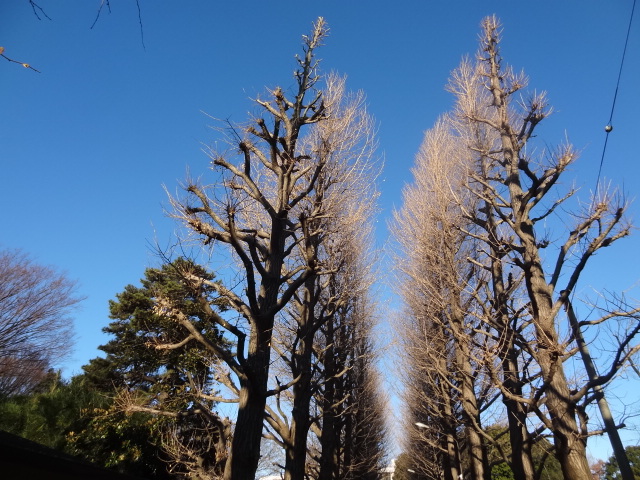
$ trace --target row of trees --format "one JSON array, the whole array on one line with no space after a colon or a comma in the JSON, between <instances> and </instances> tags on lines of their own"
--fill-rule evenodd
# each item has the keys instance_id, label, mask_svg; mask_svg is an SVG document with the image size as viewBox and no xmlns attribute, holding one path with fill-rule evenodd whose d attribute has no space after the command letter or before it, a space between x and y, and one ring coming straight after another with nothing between
<instances>
[{"instance_id":1,"label":"row of trees","mask_svg":"<svg viewBox=\"0 0 640 480\"><path fill-rule=\"evenodd\" d=\"M179 343L159 341L155 349L168 350L192 341L217 357L227 370L219 377L237 402L237 416L224 470L224 479L254 478L258 465L265 421L269 437L283 448L285 480L302 479L316 469L318 479L341 478L362 477L364 471L375 472L379 467L382 431L376 432L377 442L360 442L357 436L350 436L350 446L359 445L361 451L351 452L344 438L350 433L370 434L359 424L380 413L380 401L371 385L373 361L369 337L373 309L367 292L372 282L369 265L370 233L366 225L370 225L375 188L373 123L365 108L363 96L346 92L344 79L334 75L320 76L315 52L327 34L327 26L320 17L304 44L295 75L295 87L291 95L279 87L269 91L268 100L256 99L258 111L247 126L225 126L230 151L210 151L212 169L220 176L211 186L188 179L182 196L171 197L174 215L186 227L187 235L202 245L227 251L228 269L235 273L215 282L193 271L181 271L182 278L209 321L222 331L229 345L209 341L169 295L156 296L157 313L181 326L186 334ZM221 313L203 293L210 288L229 310ZM354 399L355 387L362 398ZM312 431L318 442L309 439Z\"/></svg>"},{"instance_id":2,"label":"row of trees","mask_svg":"<svg viewBox=\"0 0 640 480\"><path fill-rule=\"evenodd\" d=\"M170 197L171 213L183 227L179 250L193 255L170 259L160 268L147 270L140 287L129 285L111 304L112 323L104 330L114 338L101 348L107 356L93 360L67 384L46 371L58 351L46 348L46 332L65 327L65 315L76 302L71 284L46 269L34 285L24 283L34 272L18 270L10 255L0 258L0 274L12 280L0 285L0 376L3 415L14 431L97 462L155 478L254 479L268 450L286 480L377 479L384 455L384 398L380 393L372 331L377 313L370 291L374 281L372 239L376 176L374 127L361 93L348 93L342 76L320 74L315 53L328 32L322 18L304 41L291 93L277 87L255 101L255 115L244 125L223 124L220 129L229 149L209 152L214 181L188 179L179 193ZM590 258L630 232L623 199L601 190L567 222L553 222L572 203L573 190L557 195L554 186L578 157L570 144L535 155L534 132L550 111L543 93L516 101L527 80L503 64L499 49L499 24L495 18L486 18L477 60L464 59L448 83L456 104L427 134L414 166L415 182L407 187L392 228L398 243L399 289L406 307L398 322L407 405L405 454L398 462L398 477L489 480L493 478L590 480L586 451L587 436L597 434L587 416L592 404L598 403L623 479L634 478L609 414L603 390L640 347L633 341L640 329L640 310L618 296L603 297L590 319L579 320L572 303L576 286ZM584 335L610 327L613 354L595 367ZM34 324L23 293L36 292L44 310L36 311ZM217 262L215 269L203 266L208 258Z\"/></svg>"},{"instance_id":3,"label":"row of trees","mask_svg":"<svg viewBox=\"0 0 640 480\"><path fill-rule=\"evenodd\" d=\"M344 78L334 74L320 75L315 52L328 33L324 19L319 19L304 42L291 94L278 87L269 91L266 99L256 99L256 115L245 125L222 125L228 151L210 151L211 166L217 177L211 185L188 179L181 194L170 197L174 217L185 227L181 251L192 249L194 258L203 258L211 248L215 259L224 258L228 263L218 267L219 279L208 269L187 258L170 259L161 269L148 269L141 287L128 286L111 305L112 323L104 330L115 338L101 348L107 357L94 359L68 386L53 382L54 391L89 387L95 394L81 410L86 413L63 433L65 448L103 464L134 463L136 458L147 458L146 475L161 471L135 439L154 438L151 454L168 463L173 474L201 478L247 479L256 477L265 440L282 451L280 466L287 480L376 478L383 461L384 401L378 389L372 333L376 311L369 293L373 280L371 247L376 178L374 126L361 93L348 93ZM232 421L219 413L220 405L229 403L237 417ZM124 442L118 448L102 437Z\"/></svg>"},{"instance_id":4,"label":"row of trees","mask_svg":"<svg viewBox=\"0 0 640 480\"><path fill-rule=\"evenodd\" d=\"M574 291L588 262L597 252L629 234L630 226L623 216L627 205L619 195L601 190L566 220L574 190L556 194L557 182L578 157L571 145L536 149L533 132L551 112L544 94L522 95L527 79L503 63L499 47L500 24L494 17L485 18L476 60L464 59L452 75L448 87L456 99L453 111L443 116L426 135L413 169L414 182L405 189L403 206L396 214L393 229L402 253L397 260L401 274L399 285L406 311L399 323L403 362L409 366L405 378L405 398L408 409L406 449L417 478L490 479L500 464L506 464L518 480L548 478L552 464L543 457L554 457L561 470L556 478L588 480L592 477L586 454L587 437L603 431L593 430L586 410L595 402L606 406L602 390L639 348L633 341L640 328L640 309L629 305L622 296L603 296L588 319L579 320L573 308ZM584 337L593 329L608 329L615 341L610 358L598 358L600 373L595 372ZM624 450L618 450L619 462L624 475ZM584 375L577 365L577 360L585 363ZM498 437L509 436L508 448ZM616 427L608 429L615 443Z\"/></svg>"},{"instance_id":5,"label":"row of trees","mask_svg":"<svg viewBox=\"0 0 640 480\"><path fill-rule=\"evenodd\" d=\"M201 308L184 280L183 272L190 271L214 282L214 276L191 261L180 258L158 269L148 269L140 286L129 285L110 304L112 322L103 330L114 338L100 348L106 356L95 358L83 367L84 372L65 382L51 370L41 372L43 379L31 387L17 392L5 392L0 400L0 428L110 468L151 478L222 478L233 435L233 423L218 412L219 401L224 401L218 391L230 378L220 359L197 342L185 342L182 325L156 313L157 295L172 298L180 311L210 343L222 348L230 348L230 344ZM345 305L316 337L313 380L304 388L310 395L307 418L310 432L304 439L302 472L304 478L375 478L382 461L384 424L374 371L371 367L373 347L367 335L370 326L363 322L373 313L363 311L361 305ZM292 434L298 416L286 413L288 404L295 407L296 392L280 390L265 411L261 471L288 472L297 459L292 449L297 445ZM277 383L288 375L287 349L280 345L274 364L278 366ZM209 289L209 304L222 313L226 310L225 304ZM273 340L282 345L287 336L281 332ZM157 350L158 345L168 345L173 348Z\"/></svg>"}]
</instances>

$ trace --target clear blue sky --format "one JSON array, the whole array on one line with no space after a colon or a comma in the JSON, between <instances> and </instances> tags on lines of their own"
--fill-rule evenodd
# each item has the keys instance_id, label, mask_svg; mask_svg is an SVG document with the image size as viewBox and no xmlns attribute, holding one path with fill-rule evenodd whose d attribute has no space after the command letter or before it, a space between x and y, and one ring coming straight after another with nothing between
<instances>
[{"instance_id":1,"label":"clear blue sky","mask_svg":"<svg viewBox=\"0 0 640 480\"><path fill-rule=\"evenodd\" d=\"M128 283L136 283L147 266L157 265L153 244L171 245L174 225L165 215L166 199L162 185L174 190L188 169L196 176L206 172L208 159L199 149L216 138L204 113L241 122L253 108L248 99L264 92L264 86L292 86L293 55L300 51L300 38L318 16L325 16L332 33L319 53L324 69L347 74L350 89L363 89L379 126L380 152L385 156L378 238L384 244L390 210L399 205L401 188L410 178L409 171L425 130L453 103L443 87L462 55L475 53L481 17L495 13L504 23L503 52L506 61L529 74L531 88L547 91L556 112L537 132L551 146L567 138L582 151L582 157L563 181L567 187L574 181L586 201L595 182L616 82L632 1L448 1L270 1L140 0L146 50L142 47L135 1L111 0L112 14L105 11L91 31L99 0L37 0L52 20L35 18L27 0L0 1L0 44L8 57L32 64L40 73L0 60L0 247L22 248L41 263L57 266L79 282L81 294L88 297L76 315L77 349L64 368L69 375L97 354L96 347L108 339L100 332L108 321L108 301ZM640 190L640 165L637 142L640 130L640 12L636 12L603 173L634 199ZM638 282L640 238L637 234L600 255L580 287L619 290ZM631 216L638 218L638 202L631 207Z\"/></svg>"}]
</instances>

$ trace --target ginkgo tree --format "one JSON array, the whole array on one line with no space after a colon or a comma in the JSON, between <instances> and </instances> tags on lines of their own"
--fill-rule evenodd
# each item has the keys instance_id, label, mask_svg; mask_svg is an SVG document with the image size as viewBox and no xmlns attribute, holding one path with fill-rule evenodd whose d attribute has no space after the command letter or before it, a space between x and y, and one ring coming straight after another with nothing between
<instances>
[{"instance_id":1,"label":"ginkgo tree","mask_svg":"<svg viewBox=\"0 0 640 480\"><path fill-rule=\"evenodd\" d=\"M536 149L535 132L551 111L544 93L523 94L528 79L503 63L500 51L500 24L494 16L483 19L480 47L475 60L465 59L452 75L448 87L455 97L455 106L426 137L413 174L417 177L405 196L405 203L396 220L399 237L405 251L403 292L409 313L437 334L422 340L440 339L434 350L451 371L450 382L442 368L437 376L438 386L446 385L464 426L466 436L472 428L480 438L466 438L472 478L484 478L480 468L485 457L481 450L492 441L477 421L480 402L486 400L483 380L488 380L504 403L513 454L507 459L517 478L533 479L536 475L531 452L541 433L553 436L554 451L566 480L591 479L585 444L591 432L586 410L639 347L635 338L640 330L640 308L620 296L609 296L593 309L593 319L580 320L574 315L573 294L593 255L631 233L624 198L600 187L595 195L572 212L570 201L576 190L559 191L559 180L579 158L572 145ZM614 328L613 356L600 360L601 375L576 376L567 372L568 358L588 360L581 330ZM463 455L453 450L448 457L455 465L450 474L465 469ZM564 213L566 217L551 233L546 220Z\"/></svg>"},{"instance_id":2,"label":"ginkgo tree","mask_svg":"<svg viewBox=\"0 0 640 480\"><path fill-rule=\"evenodd\" d=\"M300 412L289 432L281 430L282 438L292 435L297 440L287 439L288 460L286 474L297 479L304 475L306 433L310 427L307 404L311 400L305 385L309 380L314 334L324 321L307 297L316 295L316 287L345 267L333 265L323 252L328 244L335 241L344 222L345 201L350 201L366 176L366 166L373 146L371 122L362 111L362 100L350 101L337 78L321 75L315 52L329 31L321 17L314 25L311 35L303 37L303 54L298 58L293 91L288 92L279 87L269 90L267 98L254 100L258 109L247 125L227 125L229 151L210 151L212 169L217 173L217 180L210 184L188 179L182 195L172 196L173 214L186 228L188 243L197 237L202 245L225 251L233 261L229 268L235 273L214 283L192 272L183 272L195 293L209 287L228 304L229 310L224 316L211 308L207 298L201 297L200 304L234 347L226 348L210 343L169 298L158 297L157 312L177 322L185 329L185 340L199 342L226 363L230 373L220 379L238 400L238 410L230 453L223 477L228 480L253 478L258 464L267 400L292 388ZM296 345L290 358L293 375L283 382L271 383L272 354L277 341L289 346ZM292 338L278 339L275 332L294 309Z\"/></svg>"}]
</instances>

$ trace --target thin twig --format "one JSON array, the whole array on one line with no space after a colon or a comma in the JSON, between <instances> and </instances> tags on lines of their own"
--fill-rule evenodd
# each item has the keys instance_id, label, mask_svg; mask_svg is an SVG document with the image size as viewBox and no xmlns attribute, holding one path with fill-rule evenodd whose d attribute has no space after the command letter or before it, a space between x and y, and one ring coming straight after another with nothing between
<instances>
[{"instance_id":1,"label":"thin twig","mask_svg":"<svg viewBox=\"0 0 640 480\"><path fill-rule=\"evenodd\" d=\"M101 0L100 6L99 6L96 17L93 23L89 29L93 29L97 22L101 14L101 12L104 6L106 6L111 14L110 0ZM138 17L140 29L141 38L141 42L144 50L147 50L144 42L144 34L142 21L141 14L141 9L140 5L139 0L136 0L136 5L138 12Z\"/></svg>"},{"instance_id":2,"label":"thin twig","mask_svg":"<svg viewBox=\"0 0 640 480\"><path fill-rule=\"evenodd\" d=\"M139 0L136 0L136 4L138 12L138 16L140 28L141 40L142 45L144 50L146 50L146 48L144 42L144 37L143 26L141 16L141 10L139 2Z\"/></svg>"},{"instance_id":3,"label":"thin twig","mask_svg":"<svg viewBox=\"0 0 640 480\"><path fill-rule=\"evenodd\" d=\"M30 64L15 60L8 57L3 53L4 51L4 47L0 47L0 56L4 58L8 61L10 62L19 64L26 68L31 69L38 73L42 73L41 72L30 65Z\"/></svg>"},{"instance_id":4,"label":"thin twig","mask_svg":"<svg viewBox=\"0 0 640 480\"><path fill-rule=\"evenodd\" d=\"M101 14L102 8L106 5L109 11L111 14L111 10L109 0L101 0L100 6L99 6L96 17L93 23L89 29L93 29L97 22Z\"/></svg>"},{"instance_id":5,"label":"thin twig","mask_svg":"<svg viewBox=\"0 0 640 480\"><path fill-rule=\"evenodd\" d=\"M29 0L29 4L30 4L33 10L34 14L38 19L38 20L42 20L37 10L40 10L40 13L45 17L50 20L52 20L51 19L41 7L33 0Z\"/></svg>"}]
</instances>

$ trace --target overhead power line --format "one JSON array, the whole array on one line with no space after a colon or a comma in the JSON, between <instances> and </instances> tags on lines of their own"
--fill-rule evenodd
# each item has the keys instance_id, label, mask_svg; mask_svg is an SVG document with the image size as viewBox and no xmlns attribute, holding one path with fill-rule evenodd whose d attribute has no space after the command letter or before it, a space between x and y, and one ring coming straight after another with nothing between
<instances>
[{"instance_id":1,"label":"overhead power line","mask_svg":"<svg viewBox=\"0 0 640 480\"><path fill-rule=\"evenodd\" d=\"M612 121L618 94L627 48L630 35L630 32L636 5L636 0L634 0L632 8L629 22L623 51L619 70L612 104L609 120L605 128L606 135L599 167L595 190L597 194L604 160L608 141L609 135L613 129L613 125Z\"/></svg>"}]
</instances>

